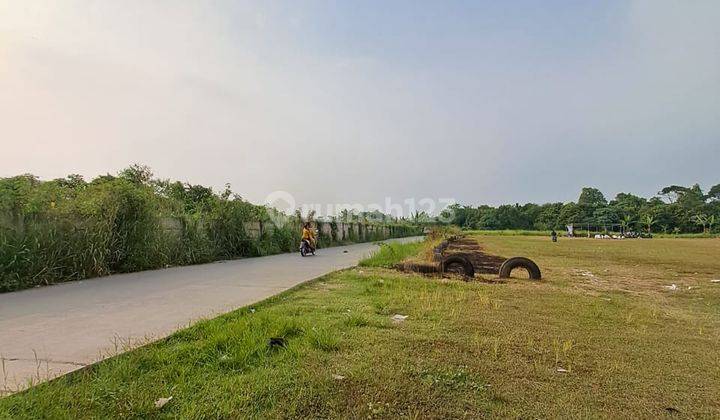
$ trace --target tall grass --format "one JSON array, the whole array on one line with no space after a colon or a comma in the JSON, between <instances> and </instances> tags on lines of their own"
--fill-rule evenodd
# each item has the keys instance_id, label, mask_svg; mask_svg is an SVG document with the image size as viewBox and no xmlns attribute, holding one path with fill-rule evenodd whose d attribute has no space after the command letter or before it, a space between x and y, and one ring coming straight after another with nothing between
<instances>
[{"instance_id":1,"label":"tall grass","mask_svg":"<svg viewBox=\"0 0 720 420\"><path fill-rule=\"evenodd\" d=\"M270 222L270 215L274 210L248 203L228 190L219 195L206 187L152 179L146 168L132 167L117 176L102 176L88 183L76 176L50 181L41 181L30 175L0 179L0 292L118 273L244 257L274 254L294 250L300 239L300 221L292 218L280 227ZM320 233L320 246L414 235L420 233L417 227L405 224L389 223L373 228L359 227L357 223L350 226L349 235L341 235L343 227L334 222L330 234Z\"/></svg>"},{"instance_id":2,"label":"tall grass","mask_svg":"<svg viewBox=\"0 0 720 420\"><path fill-rule=\"evenodd\" d=\"M359 265L366 267L382 267L389 268L400 262L421 252L426 245L425 241L421 242L399 243L381 243L379 249L375 251L367 258L360 261Z\"/></svg>"}]
</instances>

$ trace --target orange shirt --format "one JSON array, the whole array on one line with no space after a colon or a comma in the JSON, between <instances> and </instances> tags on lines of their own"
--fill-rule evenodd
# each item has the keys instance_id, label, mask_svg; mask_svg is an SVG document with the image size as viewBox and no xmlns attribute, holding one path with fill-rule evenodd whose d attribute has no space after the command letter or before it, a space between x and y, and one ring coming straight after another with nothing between
<instances>
[{"instance_id":1,"label":"orange shirt","mask_svg":"<svg viewBox=\"0 0 720 420\"><path fill-rule=\"evenodd\" d=\"M303 228L302 237L303 240L314 239L314 234L311 229L305 228Z\"/></svg>"}]
</instances>

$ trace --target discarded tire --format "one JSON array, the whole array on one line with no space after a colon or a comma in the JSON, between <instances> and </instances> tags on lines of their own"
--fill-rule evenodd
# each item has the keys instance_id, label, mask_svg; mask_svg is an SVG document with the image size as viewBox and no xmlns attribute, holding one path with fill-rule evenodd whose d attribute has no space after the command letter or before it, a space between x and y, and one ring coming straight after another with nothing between
<instances>
[{"instance_id":1,"label":"discarded tire","mask_svg":"<svg viewBox=\"0 0 720 420\"><path fill-rule=\"evenodd\" d=\"M440 270L442 273L451 272L456 272L454 268L460 268L463 274L467 277L474 277L475 272L474 267L471 262L466 257L460 256L454 255L456 256L450 256L443 260L440 266Z\"/></svg>"},{"instance_id":2,"label":"discarded tire","mask_svg":"<svg viewBox=\"0 0 720 420\"><path fill-rule=\"evenodd\" d=\"M537 280L541 280L541 272L537 264L531 260L527 258L523 257L514 257L505 261L501 266L499 272L499 278L509 278L511 273L513 269L520 268L524 268L529 273L530 279Z\"/></svg>"}]
</instances>

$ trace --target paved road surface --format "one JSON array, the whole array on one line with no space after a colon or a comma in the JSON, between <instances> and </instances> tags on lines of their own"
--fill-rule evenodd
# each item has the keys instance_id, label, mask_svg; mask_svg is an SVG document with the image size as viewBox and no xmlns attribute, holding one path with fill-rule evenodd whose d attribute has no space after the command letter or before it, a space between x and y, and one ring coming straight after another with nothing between
<instances>
[{"instance_id":1,"label":"paved road surface","mask_svg":"<svg viewBox=\"0 0 720 420\"><path fill-rule=\"evenodd\" d=\"M7 393L74 370L113 354L126 345L136 346L148 340L164 337L198 319L223 313L264 299L306 281L335 270L352 266L376 247L373 243L321 249L315 257L302 258L295 253L117 275L10 293L0 294L0 371L0 393ZM418 238L406 238L401 241L414 240Z\"/></svg>"}]
</instances>

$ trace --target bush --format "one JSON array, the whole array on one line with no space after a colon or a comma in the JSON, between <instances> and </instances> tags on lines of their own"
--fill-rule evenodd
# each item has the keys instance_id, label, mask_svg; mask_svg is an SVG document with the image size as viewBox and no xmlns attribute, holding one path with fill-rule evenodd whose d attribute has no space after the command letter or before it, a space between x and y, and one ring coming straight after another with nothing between
<instances>
[{"instance_id":1,"label":"bush","mask_svg":"<svg viewBox=\"0 0 720 420\"><path fill-rule=\"evenodd\" d=\"M153 179L149 168L135 165L121 172L119 176L105 175L86 183L78 174L50 181L40 181L36 176L28 175L0 179L0 292L118 273L180 265L203 263L221 259L266 255L295 250L300 238L300 227L297 219L277 228L270 223L267 208L246 202L226 188L219 196L207 187ZM320 246L337 245L340 227L336 221L330 223L333 237L321 237ZM420 234L418 227L399 225L392 229L394 237ZM385 239L385 235L364 235L360 237L353 233L355 240ZM247 231L247 226L259 224L260 232Z\"/></svg>"}]
</instances>

